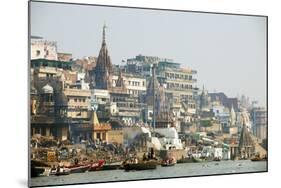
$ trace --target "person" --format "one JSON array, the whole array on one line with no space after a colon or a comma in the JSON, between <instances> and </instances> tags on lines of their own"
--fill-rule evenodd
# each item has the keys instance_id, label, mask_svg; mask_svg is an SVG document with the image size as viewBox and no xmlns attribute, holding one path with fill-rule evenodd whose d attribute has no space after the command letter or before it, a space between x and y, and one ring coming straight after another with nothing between
<instances>
[{"instance_id":1,"label":"person","mask_svg":"<svg viewBox=\"0 0 281 188\"><path fill-rule=\"evenodd\" d=\"M138 160L137 157L135 157L134 162L136 164L138 164Z\"/></svg>"},{"instance_id":2,"label":"person","mask_svg":"<svg viewBox=\"0 0 281 188\"><path fill-rule=\"evenodd\" d=\"M144 153L143 156L143 161L146 161L147 159L146 153Z\"/></svg>"}]
</instances>

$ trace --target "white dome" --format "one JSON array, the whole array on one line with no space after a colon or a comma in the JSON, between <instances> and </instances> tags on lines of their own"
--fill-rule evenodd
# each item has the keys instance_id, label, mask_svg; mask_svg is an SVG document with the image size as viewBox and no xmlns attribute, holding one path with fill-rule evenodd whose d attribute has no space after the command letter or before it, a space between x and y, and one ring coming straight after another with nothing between
<instances>
[{"instance_id":1,"label":"white dome","mask_svg":"<svg viewBox=\"0 0 281 188\"><path fill-rule=\"evenodd\" d=\"M45 93L53 93L53 87L48 84L47 84L42 88L42 92Z\"/></svg>"}]
</instances>

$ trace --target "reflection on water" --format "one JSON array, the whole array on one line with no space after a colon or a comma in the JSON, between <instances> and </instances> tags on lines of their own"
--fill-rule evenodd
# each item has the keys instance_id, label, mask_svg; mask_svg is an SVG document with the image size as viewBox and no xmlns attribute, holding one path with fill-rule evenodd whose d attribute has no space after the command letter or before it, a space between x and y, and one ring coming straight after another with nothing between
<instances>
[{"instance_id":1,"label":"reflection on water","mask_svg":"<svg viewBox=\"0 0 281 188\"><path fill-rule=\"evenodd\" d=\"M216 162L194 163L176 164L175 166L169 167L164 167L158 166L156 170L134 171L126 172L123 170L99 171L82 173L76 174L72 174L65 176L57 176L41 177L31 178L31 186L57 185L64 184L86 183L95 182L119 181L124 180L147 179L152 178L165 178L169 177L192 176L202 175L217 174L231 173L254 172L259 172L267 170L267 162L264 161L260 162L254 162L243 160L245 161L226 161Z\"/></svg>"}]
</instances>

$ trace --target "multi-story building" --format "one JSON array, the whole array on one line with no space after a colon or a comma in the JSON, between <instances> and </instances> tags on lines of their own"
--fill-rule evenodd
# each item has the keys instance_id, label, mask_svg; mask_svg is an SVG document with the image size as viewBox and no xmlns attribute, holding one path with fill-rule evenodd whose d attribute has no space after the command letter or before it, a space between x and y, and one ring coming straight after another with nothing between
<instances>
[{"instance_id":1,"label":"multi-story building","mask_svg":"<svg viewBox=\"0 0 281 188\"><path fill-rule=\"evenodd\" d=\"M127 63L125 67L126 72L132 74L136 75L140 75L145 78L151 77L152 75L152 68L153 64L157 64L156 65L161 61L173 61L170 59L161 58L156 56L150 56L138 55L134 58L127 59Z\"/></svg>"},{"instance_id":2,"label":"multi-story building","mask_svg":"<svg viewBox=\"0 0 281 188\"><path fill-rule=\"evenodd\" d=\"M261 107L257 107L253 109L251 115L253 123L253 134L258 138L262 140L267 139L267 112L265 108Z\"/></svg>"},{"instance_id":3,"label":"multi-story building","mask_svg":"<svg viewBox=\"0 0 281 188\"><path fill-rule=\"evenodd\" d=\"M196 103L194 98L197 93L197 89L195 85L197 81L194 77L197 72L194 70L187 68L181 68L179 63L177 63L170 61L161 61L158 63L157 70L157 77L161 86L162 84L165 88L165 92L168 98L168 99L172 100L171 103L171 107L172 109L177 111L178 109L182 108L182 103L184 103L187 109L186 110L188 113L195 114L196 110Z\"/></svg>"},{"instance_id":4,"label":"multi-story building","mask_svg":"<svg viewBox=\"0 0 281 188\"><path fill-rule=\"evenodd\" d=\"M124 74L122 74L124 81L124 83L127 89L127 93L129 94L136 95L140 95L145 93L146 91L146 79L140 76L126 73ZM112 86L115 87L118 79L118 75L113 75L112 80Z\"/></svg>"},{"instance_id":5,"label":"multi-story building","mask_svg":"<svg viewBox=\"0 0 281 188\"><path fill-rule=\"evenodd\" d=\"M59 139L64 140L68 138L68 129L69 123L65 117L60 115L59 111L57 109L57 94L62 88L62 84L61 79L64 71L70 71L71 66L71 62L62 62L54 60L42 59L32 59L31 62L31 81L32 91L31 100L32 104L31 123L31 135L38 134L45 136L53 136Z\"/></svg>"},{"instance_id":6,"label":"multi-story building","mask_svg":"<svg viewBox=\"0 0 281 188\"><path fill-rule=\"evenodd\" d=\"M59 139L63 140L68 139L73 139L77 141L91 138L92 130L89 124L89 117L88 112L91 96L91 92L81 78L81 75L71 69L72 62L43 59L35 59L31 61L32 82L33 90L37 92L37 98L34 91L33 99L37 99L36 104L32 99L33 107L37 107L38 110L32 109L33 113L31 117L31 126L34 134L39 133L44 136L54 136ZM44 109L53 109L51 110L44 111ZM49 108L45 108L47 103ZM52 97L46 97L47 94Z\"/></svg>"}]
</instances>

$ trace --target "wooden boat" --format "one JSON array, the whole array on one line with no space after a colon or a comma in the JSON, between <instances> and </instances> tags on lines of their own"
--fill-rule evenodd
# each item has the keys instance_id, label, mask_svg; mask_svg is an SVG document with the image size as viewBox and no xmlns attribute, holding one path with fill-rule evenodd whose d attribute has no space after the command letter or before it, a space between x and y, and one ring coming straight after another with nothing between
<instances>
[{"instance_id":1,"label":"wooden boat","mask_svg":"<svg viewBox=\"0 0 281 188\"><path fill-rule=\"evenodd\" d=\"M47 167L48 169L49 165L43 162L39 161L31 160L31 177L47 176L45 175L44 174L46 170Z\"/></svg>"},{"instance_id":2,"label":"wooden boat","mask_svg":"<svg viewBox=\"0 0 281 188\"><path fill-rule=\"evenodd\" d=\"M32 166L31 169L31 177L38 177L42 175L44 173L45 169L44 167L38 167Z\"/></svg>"},{"instance_id":3,"label":"wooden boat","mask_svg":"<svg viewBox=\"0 0 281 188\"><path fill-rule=\"evenodd\" d=\"M212 160L215 161L220 161L222 160L218 157L216 157Z\"/></svg>"},{"instance_id":4,"label":"wooden boat","mask_svg":"<svg viewBox=\"0 0 281 188\"><path fill-rule=\"evenodd\" d=\"M103 165L101 170L113 170L120 169L122 164L121 162L114 162L116 163L111 163L105 164Z\"/></svg>"},{"instance_id":5,"label":"wooden boat","mask_svg":"<svg viewBox=\"0 0 281 188\"><path fill-rule=\"evenodd\" d=\"M170 158L166 159L161 162L161 166L165 167L172 166L173 166L178 162L174 159L176 158Z\"/></svg>"},{"instance_id":6,"label":"wooden boat","mask_svg":"<svg viewBox=\"0 0 281 188\"><path fill-rule=\"evenodd\" d=\"M92 163L91 163L88 171L94 171L101 170L103 167L105 163L105 161L103 160L99 160L99 161Z\"/></svg>"},{"instance_id":7,"label":"wooden boat","mask_svg":"<svg viewBox=\"0 0 281 188\"><path fill-rule=\"evenodd\" d=\"M77 164L75 165L64 167L70 170L70 173L83 173L87 171L90 167L90 165L87 165Z\"/></svg>"},{"instance_id":8,"label":"wooden boat","mask_svg":"<svg viewBox=\"0 0 281 188\"><path fill-rule=\"evenodd\" d=\"M135 170L139 171L137 170L149 170L156 169L157 167L157 162L155 161L142 161L144 162L136 163L127 163L123 165L125 170L126 171Z\"/></svg>"},{"instance_id":9,"label":"wooden boat","mask_svg":"<svg viewBox=\"0 0 281 188\"><path fill-rule=\"evenodd\" d=\"M250 160L254 162L262 161L266 161L268 159L265 158L255 157Z\"/></svg>"},{"instance_id":10,"label":"wooden boat","mask_svg":"<svg viewBox=\"0 0 281 188\"><path fill-rule=\"evenodd\" d=\"M61 168L58 168L55 174L57 176L65 175L69 175L71 172L71 170L67 168L61 167L63 168L59 167Z\"/></svg>"},{"instance_id":11,"label":"wooden boat","mask_svg":"<svg viewBox=\"0 0 281 188\"><path fill-rule=\"evenodd\" d=\"M201 162L204 160L197 158L192 157L190 158L185 158L177 160L177 163L194 163Z\"/></svg>"}]
</instances>

